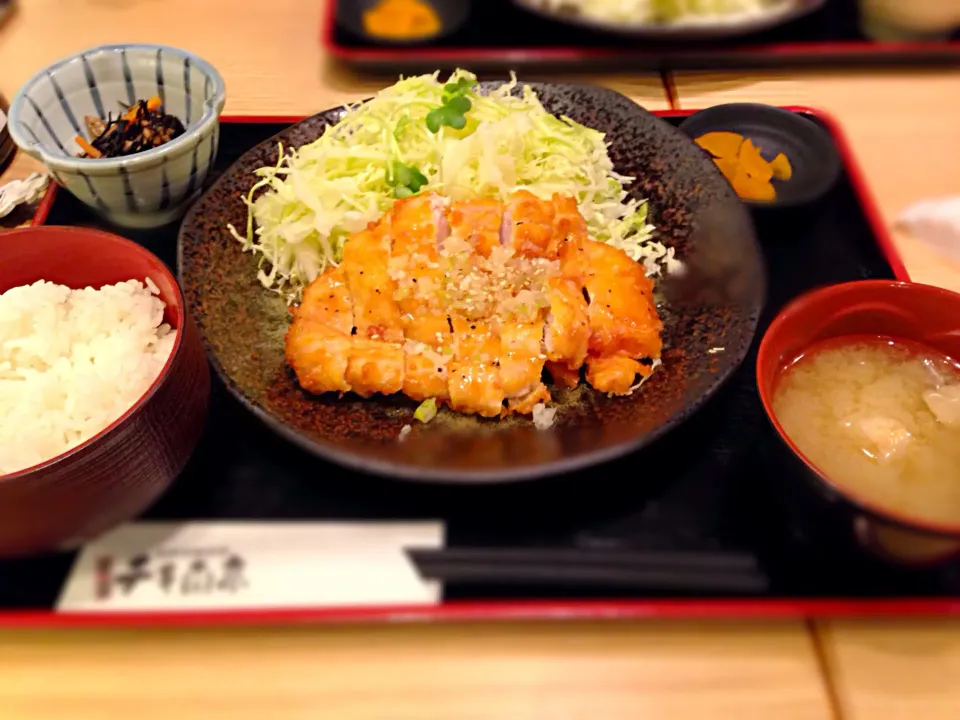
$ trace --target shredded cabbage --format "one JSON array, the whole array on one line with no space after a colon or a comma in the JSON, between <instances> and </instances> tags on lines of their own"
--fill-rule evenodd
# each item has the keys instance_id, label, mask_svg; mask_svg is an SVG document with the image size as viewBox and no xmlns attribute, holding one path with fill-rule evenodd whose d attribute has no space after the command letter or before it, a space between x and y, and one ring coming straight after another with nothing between
<instances>
[{"instance_id":1,"label":"shredded cabbage","mask_svg":"<svg viewBox=\"0 0 960 720\"><path fill-rule=\"evenodd\" d=\"M522 187L545 199L558 192L575 196L593 238L619 246L653 274L675 262L671 250L651 240L654 227L648 222L646 202L628 199L625 188L634 179L616 174L602 133L546 111L531 88L524 86L517 97L511 94L517 87L517 78L483 97L470 89L466 94L472 103L461 131L445 125L433 134L425 123L427 114L443 105L443 84L436 73L401 80L366 103L347 108L338 124L328 126L316 141L295 149L279 148L277 165L256 170L257 179L244 202L249 206L246 230L242 235L231 225L229 230L245 249L260 255L258 279L265 287L285 295L289 302L295 302L304 287L327 268L340 261L344 240L384 214L400 194L397 179L398 167L406 175L426 178L426 184L416 190L437 192L454 199L492 197L503 200ZM477 81L473 74L457 69L447 82Z\"/></svg>"}]
</instances>

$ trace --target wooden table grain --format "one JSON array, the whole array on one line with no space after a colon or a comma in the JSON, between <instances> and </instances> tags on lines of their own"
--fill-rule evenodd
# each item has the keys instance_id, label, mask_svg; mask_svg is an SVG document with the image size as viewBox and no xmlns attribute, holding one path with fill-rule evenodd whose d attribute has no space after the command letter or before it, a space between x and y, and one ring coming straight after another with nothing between
<instances>
[{"instance_id":1,"label":"wooden table grain","mask_svg":"<svg viewBox=\"0 0 960 720\"><path fill-rule=\"evenodd\" d=\"M830 112L844 128L885 221L891 226L906 206L922 198L960 194L960 131L960 71L927 70L916 71L725 75L680 72L673 76L680 108L701 108L728 102L759 102L778 105L804 105ZM873 621L827 621L816 624L816 631L824 652L830 680L844 718L852 720L946 720L960 717L960 621L931 619L914 621L888 619ZM932 252L913 238L896 231L893 235L913 280L960 291L960 265Z\"/></svg>"},{"instance_id":2,"label":"wooden table grain","mask_svg":"<svg viewBox=\"0 0 960 720\"><path fill-rule=\"evenodd\" d=\"M566 625L524 624L165 631L0 632L0 717L35 720L87 720L128 717L155 720L206 718L329 718L339 720L561 720L663 718L727 718L738 720L822 720L831 717L807 636L793 624L731 624L575 623Z\"/></svg>"}]
</instances>

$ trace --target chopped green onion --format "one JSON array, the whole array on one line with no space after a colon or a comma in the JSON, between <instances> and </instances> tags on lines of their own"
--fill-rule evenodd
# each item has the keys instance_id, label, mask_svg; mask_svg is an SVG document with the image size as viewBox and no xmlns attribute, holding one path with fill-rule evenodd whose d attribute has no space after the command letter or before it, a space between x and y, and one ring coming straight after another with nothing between
<instances>
[{"instance_id":1,"label":"chopped green onion","mask_svg":"<svg viewBox=\"0 0 960 720\"><path fill-rule=\"evenodd\" d=\"M437 416L437 403L433 397L422 402L415 412L414 414L414 418L422 423L428 423Z\"/></svg>"}]
</instances>

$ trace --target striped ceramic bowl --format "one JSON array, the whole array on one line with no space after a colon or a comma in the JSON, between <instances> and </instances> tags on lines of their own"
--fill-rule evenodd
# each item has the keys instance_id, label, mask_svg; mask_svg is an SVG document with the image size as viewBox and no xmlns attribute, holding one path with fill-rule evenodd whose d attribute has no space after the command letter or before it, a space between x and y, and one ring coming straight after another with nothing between
<instances>
[{"instance_id":1,"label":"striped ceramic bowl","mask_svg":"<svg viewBox=\"0 0 960 720\"><path fill-rule=\"evenodd\" d=\"M123 227L142 228L155 227L177 219L202 186L215 157L219 138L219 116L225 102L225 86L219 73L208 62L184 50L160 45L131 44L95 47L58 62L35 75L16 95L10 109L10 135L20 148L46 165L54 180L108 220ZM115 118L127 105L159 95L167 112L179 117L187 133L160 147L122 158L89 159L76 157L81 151L74 138L86 135L84 118L89 115L105 119L110 112Z\"/></svg>"}]
</instances>

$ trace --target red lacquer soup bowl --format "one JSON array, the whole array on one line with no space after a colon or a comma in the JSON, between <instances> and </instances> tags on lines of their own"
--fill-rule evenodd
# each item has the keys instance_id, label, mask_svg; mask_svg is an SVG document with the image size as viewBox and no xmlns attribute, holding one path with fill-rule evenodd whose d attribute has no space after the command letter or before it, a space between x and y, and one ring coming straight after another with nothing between
<instances>
[{"instance_id":1,"label":"red lacquer soup bowl","mask_svg":"<svg viewBox=\"0 0 960 720\"><path fill-rule=\"evenodd\" d=\"M166 306L165 319L176 331L174 350L157 379L123 415L98 434L70 450L43 463L11 474L0 475L0 555L9 556L72 548L145 510L170 484L185 466L201 435L209 404L210 376L202 345L193 322L186 316L181 289L163 262L139 245L118 236L90 229L44 226L0 233L0 292L44 280L74 288L98 287L134 279L144 282L148 276L155 283Z\"/></svg>"},{"instance_id":2,"label":"red lacquer soup bowl","mask_svg":"<svg viewBox=\"0 0 960 720\"><path fill-rule=\"evenodd\" d=\"M782 489L810 527L816 526L818 534L839 542L850 541L887 560L910 565L940 562L960 553L960 525L935 524L885 508L836 484L810 461L788 437L773 411L773 397L785 369L811 346L829 340L857 336L884 336L924 345L960 361L960 294L926 285L885 280L866 280L819 288L794 299L774 320L761 341L757 364L757 382L764 409L779 440L779 446L790 470L783 479Z\"/></svg>"}]
</instances>

